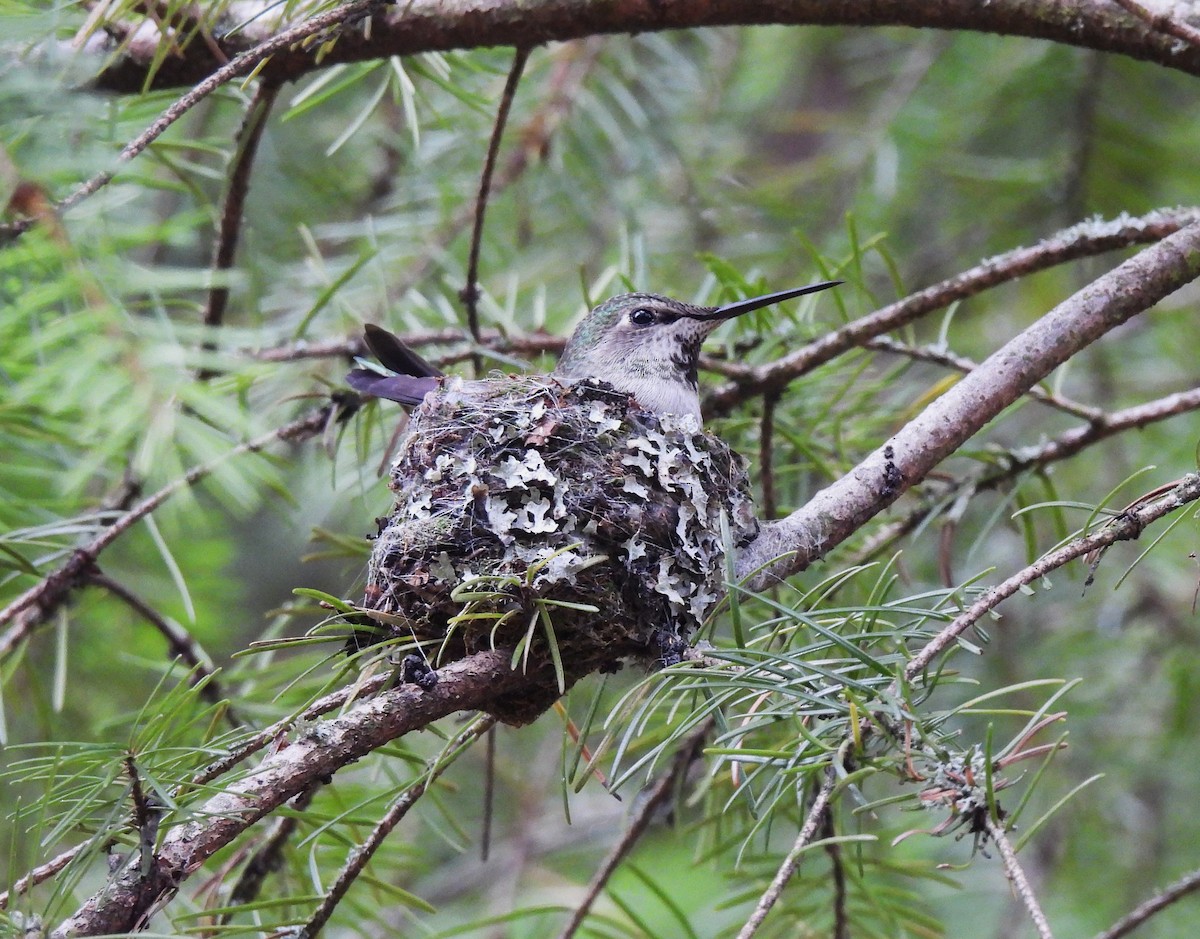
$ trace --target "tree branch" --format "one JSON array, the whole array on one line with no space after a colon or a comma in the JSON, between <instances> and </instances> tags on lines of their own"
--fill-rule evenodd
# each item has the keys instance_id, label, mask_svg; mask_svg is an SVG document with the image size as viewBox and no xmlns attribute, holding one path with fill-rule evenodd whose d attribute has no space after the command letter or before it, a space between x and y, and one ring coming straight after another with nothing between
<instances>
[{"instance_id":1,"label":"tree branch","mask_svg":"<svg viewBox=\"0 0 1200 939\"><path fill-rule=\"evenodd\" d=\"M299 814L289 814L276 819L265 837L250 856L228 895L227 911L220 916L219 923L223 925L231 921L235 912L229 908L250 903L258 896L269 874L283 865L285 848L300 824ZM306 809L322 784L319 780L292 799L289 808L297 813Z\"/></svg>"},{"instance_id":2,"label":"tree branch","mask_svg":"<svg viewBox=\"0 0 1200 939\"><path fill-rule=\"evenodd\" d=\"M260 819L313 784L389 742L457 711L483 709L500 695L523 688L540 678L511 669L512 649L480 652L439 669L437 685L427 692L410 683L382 693L338 717L317 723L264 759L258 767L186 814L189 821L173 826L165 836L146 873L142 873L135 858L125 864L106 885L52 933L54 939L132 931L211 856Z\"/></svg>"},{"instance_id":3,"label":"tree branch","mask_svg":"<svg viewBox=\"0 0 1200 939\"><path fill-rule=\"evenodd\" d=\"M1000 851L1006 874L1029 914L1041 939L1053 939L1049 925L1037 899L1018 861L1002 825L998 824L989 816L986 821L987 830Z\"/></svg>"},{"instance_id":4,"label":"tree branch","mask_svg":"<svg viewBox=\"0 0 1200 939\"><path fill-rule=\"evenodd\" d=\"M1127 935L1156 913L1172 904L1188 894L1200 889L1200 870L1195 870L1186 875L1154 897L1141 904L1102 933L1098 934L1094 939L1119 939Z\"/></svg>"},{"instance_id":5,"label":"tree branch","mask_svg":"<svg viewBox=\"0 0 1200 939\"><path fill-rule=\"evenodd\" d=\"M625 0L621 3L596 3L591 0L524 0L408 0L371 16L370 28L343 34L335 44L289 45L276 49L262 74L286 82L323 67L417 53L497 46L526 47L594 35L633 33L704 27L746 25L902 26L1023 36L1126 55L1200 76L1200 50L1177 41L1105 0L994 0L984 5L975 0L941 0L935 3L910 0L686 0L667 4L657 0ZM197 83L219 64L204 42L192 41L176 55L156 58L157 36L140 36L128 54L117 58L98 78L100 87L123 92L141 92L153 72L151 88L176 87ZM271 4L263 0L261 17L252 19L253 6L239 5L243 23L218 38L221 52L232 59L289 25L268 14Z\"/></svg>"},{"instance_id":6,"label":"tree branch","mask_svg":"<svg viewBox=\"0 0 1200 939\"><path fill-rule=\"evenodd\" d=\"M1170 492L1139 508L1128 510L1112 518L1106 525L1051 552L987 591L924 646L905 668L905 677L912 681L928 667L934 658L1002 601L1019 590L1072 560L1109 546L1117 541L1136 539L1146 525L1200 498L1200 475L1192 474L1182 479Z\"/></svg>"},{"instance_id":7,"label":"tree branch","mask_svg":"<svg viewBox=\"0 0 1200 939\"><path fill-rule=\"evenodd\" d=\"M527 47L517 47L502 94L485 158L475 208L467 271L466 283L460 295L466 306L468 329L472 339L477 346L480 341L480 329L478 313L478 283L479 261L487 206L501 141L511 108L529 53ZM476 375L481 372L481 362L477 352L473 357Z\"/></svg>"},{"instance_id":8,"label":"tree branch","mask_svg":"<svg viewBox=\"0 0 1200 939\"><path fill-rule=\"evenodd\" d=\"M1018 397L1083 348L1200 275L1200 224L1191 224L1120 265L1062 303L1002 347L847 474L813 497L806 505L780 521L768 524L738 559L738 577L754 573L753 586L800 571L842 541L926 475ZM899 470L900 482L893 484L889 464Z\"/></svg>"},{"instance_id":9,"label":"tree branch","mask_svg":"<svg viewBox=\"0 0 1200 939\"><path fill-rule=\"evenodd\" d=\"M744 367L740 373L726 369L734 380L713 391L705 401L705 416L718 416L728 413L736 404L772 389L782 390L788 383L849 350L936 311L1002 284L1064 263L1135 245L1155 242L1200 219L1200 208L1184 208L1158 211L1136 218L1123 215L1110 221L1086 221L1059 232L1032 246L1018 248L984 261L973 268L917 292L824 335L780 359L755 367Z\"/></svg>"},{"instance_id":10,"label":"tree branch","mask_svg":"<svg viewBox=\"0 0 1200 939\"><path fill-rule=\"evenodd\" d=\"M212 461L192 468L186 474L126 511L89 543L75 550L64 564L19 596L0 611L0 625L16 620L14 625L0 636L0 661L12 652L82 582L86 582L99 555L136 523L157 509L171 497L204 479L225 461L234 456L259 451L276 440L289 441L306 439L323 431L334 413L334 405L326 405L268 434L239 445Z\"/></svg>"},{"instance_id":11,"label":"tree branch","mask_svg":"<svg viewBox=\"0 0 1200 939\"><path fill-rule=\"evenodd\" d=\"M259 87L244 116L242 124L237 133L236 149L230 166L226 191L210 270L219 275L233 267L242 224L244 206L249 187L251 171L261 137L279 90L279 85L263 82ZM202 321L206 326L215 327L222 324L229 297L229 287L221 281L211 286Z\"/></svg>"}]
</instances>

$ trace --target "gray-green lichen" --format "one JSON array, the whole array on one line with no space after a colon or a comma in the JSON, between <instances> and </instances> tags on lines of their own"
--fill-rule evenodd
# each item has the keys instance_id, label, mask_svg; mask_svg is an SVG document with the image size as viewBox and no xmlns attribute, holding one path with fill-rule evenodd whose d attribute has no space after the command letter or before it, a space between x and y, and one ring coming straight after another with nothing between
<instances>
[{"instance_id":1,"label":"gray-green lichen","mask_svg":"<svg viewBox=\"0 0 1200 939\"><path fill-rule=\"evenodd\" d=\"M547 655L544 621L549 617L564 670L571 680L627 657L657 658L685 643L723 596L726 571L722 515L735 548L749 542L757 531L744 462L721 441L699 430L693 418L650 414L604 383L584 382L567 388L550 378L506 378L453 383L430 395L416 411L390 477L397 500L376 541L369 565L365 607L384 613L394 636L443 639L443 659L491 645L514 645L530 634L535 655Z\"/></svg>"}]
</instances>

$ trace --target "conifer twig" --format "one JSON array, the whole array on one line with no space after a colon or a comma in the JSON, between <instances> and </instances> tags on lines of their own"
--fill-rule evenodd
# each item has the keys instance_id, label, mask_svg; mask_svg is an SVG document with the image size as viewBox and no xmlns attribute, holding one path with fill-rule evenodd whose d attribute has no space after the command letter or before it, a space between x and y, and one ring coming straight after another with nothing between
<instances>
[{"instance_id":1,"label":"conifer twig","mask_svg":"<svg viewBox=\"0 0 1200 939\"><path fill-rule=\"evenodd\" d=\"M345 864L332 883L319 905L299 933L305 939L313 939L324 926L344 896L386 838L427 790L430 785L464 753L473 741L494 727L496 720L489 716L479 716L444 749L441 756L430 765L422 778L406 789L389 808L362 843L350 851Z\"/></svg>"},{"instance_id":2,"label":"conifer twig","mask_svg":"<svg viewBox=\"0 0 1200 939\"><path fill-rule=\"evenodd\" d=\"M691 732L675 755L672 765L659 779L641 801L621 838L601 864L589 883L582 901L575 906L571 918L558 935L558 939L573 939L599 896L617 869L646 831L651 821L675 790L691 764L697 757L715 723L714 717L708 717Z\"/></svg>"},{"instance_id":3,"label":"conifer twig","mask_svg":"<svg viewBox=\"0 0 1200 939\"><path fill-rule=\"evenodd\" d=\"M1054 939L1051 930L1037 898L1018 860L1002 824L996 823L989 815L985 822L988 833L999 849L1006 874L1030 916L1038 933L1039 939Z\"/></svg>"},{"instance_id":4,"label":"conifer twig","mask_svg":"<svg viewBox=\"0 0 1200 939\"><path fill-rule=\"evenodd\" d=\"M1121 939L1140 926L1153 915L1191 893L1200 890L1200 869L1194 870L1180 878L1157 895L1142 903L1103 932L1098 934L1094 939Z\"/></svg>"},{"instance_id":5,"label":"conifer twig","mask_svg":"<svg viewBox=\"0 0 1200 939\"><path fill-rule=\"evenodd\" d=\"M477 196L468 262L466 283L460 295L466 306L468 329L474 344L480 343L480 327L478 313L479 290L478 285L479 261L486 211L500 145L511 108L529 53L528 47L519 46L515 49L513 61L502 93L486 155ZM476 374L481 371L481 361L477 354L473 357Z\"/></svg>"},{"instance_id":6,"label":"conifer twig","mask_svg":"<svg viewBox=\"0 0 1200 939\"><path fill-rule=\"evenodd\" d=\"M1074 539L1061 547L1044 555L1039 559L988 590L926 644L905 667L905 678L911 681L924 671L938 654L946 649L985 615L1022 588L1071 561L1123 540L1136 539L1147 525L1200 498L1200 474L1191 474L1181 479L1169 492L1141 506L1127 510L1087 535Z\"/></svg>"},{"instance_id":7,"label":"conifer twig","mask_svg":"<svg viewBox=\"0 0 1200 939\"><path fill-rule=\"evenodd\" d=\"M801 0L747 3L742 0L675 0L670 4L648 0L601 4L590 0L458 2L443 0L405 0L373 19L371 32L351 43L341 43L317 56L305 47L279 50L269 65L270 71L294 79L328 66L427 52L567 41L593 35L653 32L672 29L748 25L898 26L1015 35L1130 56L1189 74L1200 74L1200 57L1190 45L1178 50L1175 38L1113 14L1111 5L1101 0L1074 0L1066 17L1060 2L1030 3L1026 0L947 0L881 4L872 0ZM213 56L201 43L191 43L182 60L161 62L154 43L142 43L136 52L117 58L100 78L104 88L127 92L143 92L152 76L158 89L167 85L173 74L198 75L213 67ZM244 29L221 37L225 54L250 48L279 23L263 15L256 23L248 13ZM280 5L272 0L259 0L256 10L265 12ZM237 9L255 10L251 0L242 0Z\"/></svg>"},{"instance_id":8,"label":"conifer twig","mask_svg":"<svg viewBox=\"0 0 1200 939\"><path fill-rule=\"evenodd\" d=\"M173 496L204 479L231 457L260 451L274 441L299 441L319 434L326 428L335 406L329 403L271 432L237 446L209 462L194 467L181 477L141 501L119 516L89 543L74 550L66 562L0 610L0 625L15 621L13 626L0 635L0 661L12 652L81 583L85 583L94 572L94 565L100 554L138 522L156 510Z\"/></svg>"}]
</instances>

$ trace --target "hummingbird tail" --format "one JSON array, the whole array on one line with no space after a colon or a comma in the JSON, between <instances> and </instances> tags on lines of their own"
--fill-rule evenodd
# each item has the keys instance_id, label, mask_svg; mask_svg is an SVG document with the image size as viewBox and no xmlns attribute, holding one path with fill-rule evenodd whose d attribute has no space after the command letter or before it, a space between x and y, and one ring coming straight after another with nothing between
<instances>
[{"instance_id":1,"label":"hummingbird tail","mask_svg":"<svg viewBox=\"0 0 1200 939\"><path fill-rule=\"evenodd\" d=\"M399 337L377 325L370 323L364 325L364 339L367 346L384 366L400 375L419 377L441 377L444 373L426 360L402 341Z\"/></svg>"},{"instance_id":2,"label":"hummingbird tail","mask_svg":"<svg viewBox=\"0 0 1200 939\"><path fill-rule=\"evenodd\" d=\"M347 374L346 379L351 388L360 393L386 399L411 407L421 404L426 394L439 386L438 379L433 377L401 375L385 376L366 369L354 369Z\"/></svg>"}]
</instances>

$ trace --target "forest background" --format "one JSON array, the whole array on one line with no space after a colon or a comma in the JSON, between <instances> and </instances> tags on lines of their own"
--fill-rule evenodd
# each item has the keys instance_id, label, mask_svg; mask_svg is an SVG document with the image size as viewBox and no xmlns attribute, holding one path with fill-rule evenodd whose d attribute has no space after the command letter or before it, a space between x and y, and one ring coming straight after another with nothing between
<instances>
[{"instance_id":1,"label":"forest background","mask_svg":"<svg viewBox=\"0 0 1200 939\"><path fill-rule=\"evenodd\" d=\"M1194 5L1117 2L770 3L208 4L112 2L0 5L0 201L7 206L0 252L0 815L4 934L197 933L532 936L928 935L1193 936L1200 874L1196 500L1198 364L1200 125L1200 13ZM387 671L344 661L328 601L359 602L373 521L391 507L385 470L400 409L351 397L343 382L366 321L386 325L451 371L545 369L588 304L633 288L709 303L827 277L845 286L724 327L705 348L706 427L750 459L760 518L783 519L861 464L874 470L869 506L844 533L816 544L784 586L741 585L704 634L710 657L648 675L634 667L580 681L556 710L519 729L433 713L349 756L327 734L360 718ZM289 802L222 834L212 822L222 793L261 784L266 767L288 772ZM1020 345L1024 329L1088 306L1122 310L1096 335L1060 334L1061 356ZM953 397L968 372L984 379L942 453L921 462ZM1003 399L1002 348L1047 364L1016 403ZM362 873L351 849L381 835ZM896 473L882 473L887 441L897 440ZM486 707L486 682L462 684ZM1016 575L1004 597L985 590Z\"/></svg>"}]
</instances>

